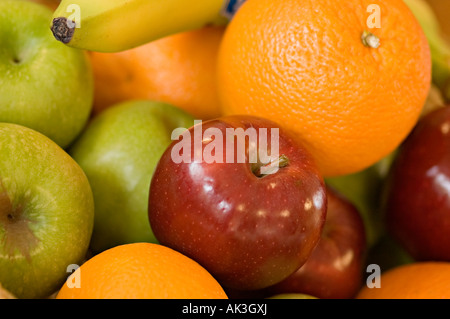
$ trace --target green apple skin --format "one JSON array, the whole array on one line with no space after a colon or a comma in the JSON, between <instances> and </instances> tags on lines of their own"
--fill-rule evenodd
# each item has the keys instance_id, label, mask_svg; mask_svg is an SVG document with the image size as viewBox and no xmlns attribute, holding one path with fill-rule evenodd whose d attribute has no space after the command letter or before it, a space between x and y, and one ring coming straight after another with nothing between
<instances>
[{"instance_id":1,"label":"green apple skin","mask_svg":"<svg viewBox=\"0 0 450 319\"><path fill-rule=\"evenodd\" d=\"M0 0L0 122L5 122L19 124L36 130L49 137L64 149L80 134L88 120L92 109L94 87L92 67L88 55L83 51L71 48L55 40L50 29L52 11L44 5L26 1L20 1Z\"/></svg>"},{"instance_id":2,"label":"green apple skin","mask_svg":"<svg viewBox=\"0 0 450 319\"><path fill-rule=\"evenodd\" d=\"M0 123L0 284L18 298L46 298L59 289L69 275L67 267L72 264L81 265L87 253L93 228L94 212L93 195L87 177L77 163L61 148L54 142L39 132L16 124Z\"/></svg>"},{"instance_id":3,"label":"green apple skin","mask_svg":"<svg viewBox=\"0 0 450 319\"><path fill-rule=\"evenodd\" d=\"M377 244L385 233L384 223L381 211L381 193L388 170L393 159L397 151L395 151L371 166L359 172L347 175L325 179L326 183L343 195L357 208L361 215L365 226L367 238L367 245L370 248Z\"/></svg>"},{"instance_id":4,"label":"green apple skin","mask_svg":"<svg viewBox=\"0 0 450 319\"><path fill-rule=\"evenodd\" d=\"M80 137L68 151L83 169L88 177L93 191L95 203L95 221L91 244L92 251L97 253L117 245L136 242L149 242L158 243L151 229L148 218L148 201L150 184L154 169L163 153L172 141L171 136L173 130L179 127L190 128L195 122L191 115L171 105L157 102L140 100L120 103L104 111L94 118Z\"/></svg>"}]
</instances>

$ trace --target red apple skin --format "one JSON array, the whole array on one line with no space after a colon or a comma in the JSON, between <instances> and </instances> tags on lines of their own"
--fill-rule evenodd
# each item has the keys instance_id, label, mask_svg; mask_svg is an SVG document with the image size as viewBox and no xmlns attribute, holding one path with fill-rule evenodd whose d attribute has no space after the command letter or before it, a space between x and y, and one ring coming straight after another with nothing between
<instances>
[{"instance_id":1,"label":"red apple skin","mask_svg":"<svg viewBox=\"0 0 450 319\"><path fill-rule=\"evenodd\" d=\"M207 269L224 287L242 290L254 290L270 286L286 278L304 264L319 240L326 217L327 202L325 184L312 158L299 141L270 120L250 116L229 116L202 123L202 132L211 127L220 128L224 133L226 128L268 128L279 128L279 154L288 156L289 164L279 169L276 173L259 178L253 174L250 163L204 163L206 161L175 164L171 157L171 151L176 141L164 153L154 173L150 187L149 206L149 220L156 237L161 244L168 246L194 259ZM193 128L190 128L193 146ZM204 142L203 148L208 144Z\"/></svg>"},{"instance_id":2,"label":"red apple skin","mask_svg":"<svg viewBox=\"0 0 450 319\"><path fill-rule=\"evenodd\" d=\"M419 121L414 129L401 146L389 174L384 192L384 210L387 230L405 249L416 260L433 260L450 261L450 105L430 113Z\"/></svg>"},{"instance_id":3,"label":"red apple skin","mask_svg":"<svg viewBox=\"0 0 450 319\"><path fill-rule=\"evenodd\" d=\"M363 284L363 276L367 250L366 234L363 221L359 212L349 201L331 187L327 187L328 210L325 224L320 241L305 264L296 272L281 282L267 289L266 295L270 295L290 293L299 293L311 295L321 299L353 299Z\"/></svg>"}]
</instances>

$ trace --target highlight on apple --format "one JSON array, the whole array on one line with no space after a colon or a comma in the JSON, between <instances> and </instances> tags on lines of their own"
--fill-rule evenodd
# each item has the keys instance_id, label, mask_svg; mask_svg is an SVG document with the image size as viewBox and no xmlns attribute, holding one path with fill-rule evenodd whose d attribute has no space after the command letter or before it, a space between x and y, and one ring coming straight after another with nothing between
<instances>
[{"instance_id":1,"label":"highlight on apple","mask_svg":"<svg viewBox=\"0 0 450 319\"><path fill-rule=\"evenodd\" d=\"M199 163L203 162L208 163L245 163L258 164L261 175L267 175L276 173L280 167L286 166L284 162L288 159L279 154L279 128L258 128L250 127L244 130L243 128L225 128L225 137L221 129L214 127L210 127L203 131L201 120L194 120L193 135L191 137L191 131L185 128L178 128L174 130L171 135L171 140L178 141L171 151L171 157L175 164L196 162Z\"/></svg>"}]
</instances>

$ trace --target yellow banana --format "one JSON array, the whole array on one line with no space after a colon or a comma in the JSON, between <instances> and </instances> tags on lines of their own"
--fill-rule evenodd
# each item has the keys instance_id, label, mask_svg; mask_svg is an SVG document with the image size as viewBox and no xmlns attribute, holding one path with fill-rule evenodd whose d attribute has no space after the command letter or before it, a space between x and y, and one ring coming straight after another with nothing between
<instances>
[{"instance_id":1,"label":"yellow banana","mask_svg":"<svg viewBox=\"0 0 450 319\"><path fill-rule=\"evenodd\" d=\"M431 6L425 0L404 0L404 1L410 9L422 27L429 43L432 57L432 78L433 82L442 93L442 95L446 102L450 102L450 43L442 36L440 26L437 18Z\"/></svg>"},{"instance_id":2,"label":"yellow banana","mask_svg":"<svg viewBox=\"0 0 450 319\"><path fill-rule=\"evenodd\" d=\"M51 28L56 39L72 47L86 50L102 52L117 52L127 50L163 37L180 32L192 30L211 24L225 24L243 1L235 0L138 0L62 0L60 4L54 13Z\"/></svg>"}]
</instances>

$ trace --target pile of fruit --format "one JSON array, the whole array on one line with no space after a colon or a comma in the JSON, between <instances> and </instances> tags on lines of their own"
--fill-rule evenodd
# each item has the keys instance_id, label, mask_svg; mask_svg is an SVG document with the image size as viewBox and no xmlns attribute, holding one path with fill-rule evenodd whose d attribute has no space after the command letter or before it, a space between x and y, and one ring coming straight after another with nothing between
<instances>
[{"instance_id":1,"label":"pile of fruit","mask_svg":"<svg viewBox=\"0 0 450 319\"><path fill-rule=\"evenodd\" d=\"M450 298L450 41L445 32L445 11L435 6L445 1L411 0L349 0L345 1L257 0L235 1L211 0L49 0L0 0L0 298L117 299L379 299Z\"/></svg>"}]
</instances>

